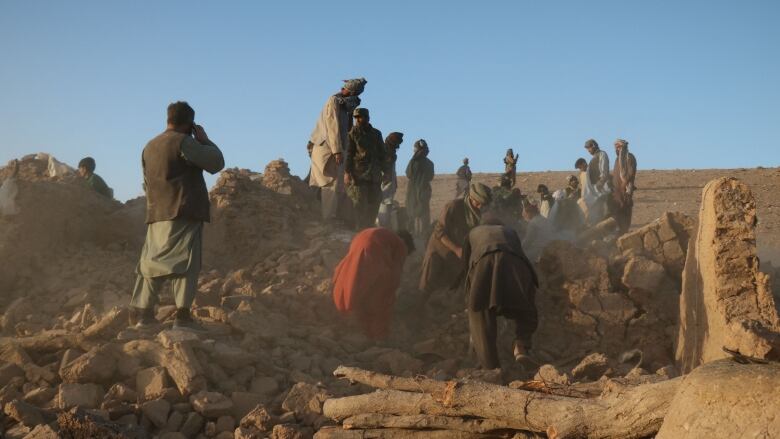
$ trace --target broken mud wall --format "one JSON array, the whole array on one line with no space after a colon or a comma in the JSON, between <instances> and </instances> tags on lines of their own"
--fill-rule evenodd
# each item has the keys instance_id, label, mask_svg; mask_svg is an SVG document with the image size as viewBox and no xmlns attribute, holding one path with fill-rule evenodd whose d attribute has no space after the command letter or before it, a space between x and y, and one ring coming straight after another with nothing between
<instances>
[{"instance_id":1,"label":"broken mud wall","mask_svg":"<svg viewBox=\"0 0 780 439\"><path fill-rule=\"evenodd\" d=\"M755 199L747 186L735 178L722 178L709 182L703 190L698 229L691 239L682 279L683 283L680 304L680 317L675 357L682 371L688 372L700 364L726 357L725 347L745 355L761 358L780 358L778 330L780 326L768 276L760 272L756 248L755 230L757 221Z\"/></svg>"},{"instance_id":2,"label":"broken mud wall","mask_svg":"<svg viewBox=\"0 0 780 439\"><path fill-rule=\"evenodd\" d=\"M642 353L643 366L653 371L672 363L673 354L671 341L676 326L680 279L687 244L694 221L681 213L667 212L661 218L620 238L616 249L606 256L595 248L580 248L566 242L553 242L544 252L537 266L541 283L537 299L541 324L535 336L535 348L546 362L568 357L581 358L591 352L599 352L615 360L625 351L639 349Z\"/></svg>"}]
</instances>

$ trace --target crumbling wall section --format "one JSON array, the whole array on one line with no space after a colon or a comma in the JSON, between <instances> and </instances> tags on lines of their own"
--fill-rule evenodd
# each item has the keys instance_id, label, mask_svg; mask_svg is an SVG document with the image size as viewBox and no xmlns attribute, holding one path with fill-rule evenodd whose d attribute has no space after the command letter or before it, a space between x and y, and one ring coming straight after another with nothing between
<instances>
[{"instance_id":1,"label":"crumbling wall section","mask_svg":"<svg viewBox=\"0 0 780 439\"><path fill-rule=\"evenodd\" d=\"M780 338L777 333L780 323L772 295L768 276L759 272L759 262L756 252L755 226L757 222L755 198L747 186L735 178L722 178L709 182L703 190L698 229L690 241L686 263L682 278L683 283L680 301L680 317L675 357L682 371L687 372L699 365L727 356L723 348L734 350L744 355L760 358L780 358Z\"/></svg>"}]
</instances>

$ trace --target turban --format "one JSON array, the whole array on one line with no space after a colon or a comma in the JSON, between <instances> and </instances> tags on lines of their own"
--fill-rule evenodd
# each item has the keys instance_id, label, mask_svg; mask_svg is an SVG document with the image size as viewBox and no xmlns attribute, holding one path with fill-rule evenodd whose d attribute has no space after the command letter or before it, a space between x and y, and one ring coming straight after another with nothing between
<instances>
[{"instance_id":1,"label":"turban","mask_svg":"<svg viewBox=\"0 0 780 439\"><path fill-rule=\"evenodd\" d=\"M414 143L414 150L417 151L423 149L428 149L428 147L427 143L424 139L420 139Z\"/></svg>"},{"instance_id":2,"label":"turban","mask_svg":"<svg viewBox=\"0 0 780 439\"><path fill-rule=\"evenodd\" d=\"M620 138L616 140L615 143L616 146L619 145L625 148L629 147L628 146L628 142L625 140Z\"/></svg>"},{"instance_id":3,"label":"turban","mask_svg":"<svg viewBox=\"0 0 780 439\"><path fill-rule=\"evenodd\" d=\"M354 79L344 80L343 88L349 90L352 94L356 96L361 94L364 90L365 84L367 83L366 79L361 77Z\"/></svg>"},{"instance_id":4,"label":"turban","mask_svg":"<svg viewBox=\"0 0 780 439\"><path fill-rule=\"evenodd\" d=\"M586 141L584 147L587 148L593 147L598 148L599 146L597 142L593 139L590 139Z\"/></svg>"},{"instance_id":5,"label":"turban","mask_svg":"<svg viewBox=\"0 0 780 439\"><path fill-rule=\"evenodd\" d=\"M391 143L399 145L402 143L403 139L403 133L397 132L391 132L385 139L385 143L387 144L391 144Z\"/></svg>"},{"instance_id":6,"label":"turban","mask_svg":"<svg viewBox=\"0 0 780 439\"><path fill-rule=\"evenodd\" d=\"M470 187L469 193L469 197L483 205L491 204L492 199L492 193L490 188L484 184L480 183L473 183Z\"/></svg>"}]
</instances>

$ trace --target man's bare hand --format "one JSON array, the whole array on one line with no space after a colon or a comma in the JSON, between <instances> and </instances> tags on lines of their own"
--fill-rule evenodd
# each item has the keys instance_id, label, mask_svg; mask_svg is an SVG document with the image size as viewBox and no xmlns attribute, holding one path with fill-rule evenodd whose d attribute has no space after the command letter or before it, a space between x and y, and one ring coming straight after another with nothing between
<instances>
[{"instance_id":1,"label":"man's bare hand","mask_svg":"<svg viewBox=\"0 0 780 439\"><path fill-rule=\"evenodd\" d=\"M208 143L209 139L204 129L201 125L194 124L194 139L200 143Z\"/></svg>"},{"instance_id":2,"label":"man's bare hand","mask_svg":"<svg viewBox=\"0 0 780 439\"><path fill-rule=\"evenodd\" d=\"M351 185L352 179L349 173L345 173L344 176L344 184L347 186Z\"/></svg>"},{"instance_id":3,"label":"man's bare hand","mask_svg":"<svg viewBox=\"0 0 780 439\"><path fill-rule=\"evenodd\" d=\"M343 154L341 153L335 153L334 156L335 161L337 165L341 165L343 162Z\"/></svg>"},{"instance_id":4,"label":"man's bare hand","mask_svg":"<svg viewBox=\"0 0 780 439\"><path fill-rule=\"evenodd\" d=\"M460 259L464 258L463 257L463 251L462 247L457 247L454 252L456 256Z\"/></svg>"}]
</instances>

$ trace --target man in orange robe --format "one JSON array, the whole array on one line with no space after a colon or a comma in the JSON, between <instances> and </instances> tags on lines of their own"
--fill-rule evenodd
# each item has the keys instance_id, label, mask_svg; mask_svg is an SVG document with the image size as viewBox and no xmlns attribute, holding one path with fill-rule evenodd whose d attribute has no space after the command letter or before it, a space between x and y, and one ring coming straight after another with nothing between
<instances>
[{"instance_id":1,"label":"man in orange robe","mask_svg":"<svg viewBox=\"0 0 780 439\"><path fill-rule=\"evenodd\" d=\"M365 335L373 339L383 339L388 335L397 290L400 285L405 259L415 249L411 235L405 231L396 232L382 227L365 229L354 236L347 254L336 267L333 278L333 299L336 307L342 314L354 316Z\"/></svg>"}]
</instances>

